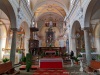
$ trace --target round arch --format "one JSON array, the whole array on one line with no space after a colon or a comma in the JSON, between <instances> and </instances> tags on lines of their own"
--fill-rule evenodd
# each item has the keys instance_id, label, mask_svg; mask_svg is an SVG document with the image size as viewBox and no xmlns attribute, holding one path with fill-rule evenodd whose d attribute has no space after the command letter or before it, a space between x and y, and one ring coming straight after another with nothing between
<instances>
[{"instance_id":1,"label":"round arch","mask_svg":"<svg viewBox=\"0 0 100 75\"><path fill-rule=\"evenodd\" d=\"M76 29L76 28L79 29L77 28L81 28L80 22L78 21L74 21L74 22L71 29L71 33L74 37Z\"/></svg>"},{"instance_id":2,"label":"round arch","mask_svg":"<svg viewBox=\"0 0 100 75\"><path fill-rule=\"evenodd\" d=\"M93 9L98 0L91 0L86 10L84 23L84 27L89 27L90 26L90 22Z\"/></svg>"},{"instance_id":3,"label":"round arch","mask_svg":"<svg viewBox=\"0 0 100 75\"><path fill-rule=\"evenodd\" d=\"M11 23L11 28L16 28L16 16L13 8L10 2L8 1L10 0L0 0L0 8L8 17Z\"/></svg>"},{"instance_id":4,"label":"round arch","mask_svg":"<svg viewBox=\"0 0 100 75\"><path fill-rule=\"evenodd\" d=\"M69 50L73 50L75 54L76 57L80 51L78 50L82 47L78 44L80 44L82 43L78 41L81 40L83 36L84 35L82 29L81 31L81 26L79 21L75 21L72 26L71 31L70 35L71 33L71 41L70 39L71 49Z\"/></svg>"},{"instance_id":5,"label":"round arch","mask_svg":"<svg viewBox=\"0 0 100 75\"><path fill-rule=\"evenodd\" d=\"M23 39L24 42L25 54L28 53L28 49L29 51L28 46L28 41L30 37L30 29L27 22L24 21L22 22L20 27L24 30L25 34L23 38L24 40Z\"/></svg>"},{"instance_id":6,"label":"round arch","mask_svg":"<svg viewBox=\"0 0 100 75\"><path fill-rule=\"evenodd\" d=\"M92 36L92 39L91 39L93 43L96 43L91 45L93 45L93 47L95 46L96 49L98 50L95 50L98 51L100 53L100 51L99 51L100 48L99 48L99 45L100 45L99 41L100 43L99 38L97 37L99 32L99 30L98 29L100 25L99 24L100 15L99 14L100 13L100 5L99 4L100 4L100 0L91 0L88 6L86 11L85 20L84 21L85 24L84 23L85 27L90 27L92 31L93 30L93 33L92 34L94 34L94 36ZM94 25L92 26L92 24ZM97 19L98 19L98 22ZM95 21L95 22L94 21ZM93 22L94 22L94 23ZM91 25L90 24L91 24ZM98 25L97 25L98 24ZM98 40L98 41L97 41Z\"/></svg>"}]
</instances>

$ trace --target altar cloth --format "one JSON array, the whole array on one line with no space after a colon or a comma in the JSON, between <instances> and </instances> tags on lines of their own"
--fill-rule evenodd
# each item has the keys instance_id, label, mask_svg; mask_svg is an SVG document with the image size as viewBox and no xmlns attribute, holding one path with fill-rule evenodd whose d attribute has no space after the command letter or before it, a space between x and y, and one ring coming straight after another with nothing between
<instances>
[{"instance_id":1,"label":"altar cloth","mask_svg":"<svg viewBox=\"0 0 100 75\"><path fill-rule=\"evenodd\" d=\"M43 58L39 60L39 67L43 69L59 69L57 68L62 69L63 67L63 59L61 58Z\"/></svg>"}]
</instances>

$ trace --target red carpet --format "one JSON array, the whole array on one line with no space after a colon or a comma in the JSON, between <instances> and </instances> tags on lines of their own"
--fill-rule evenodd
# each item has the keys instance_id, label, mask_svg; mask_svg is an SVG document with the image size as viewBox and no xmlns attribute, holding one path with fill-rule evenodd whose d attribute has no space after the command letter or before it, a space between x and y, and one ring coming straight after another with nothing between
<instances>
[{"instance_id":1,"label":"red carpet","mask_svg":"<svg viewBox=\"0 0 100 75\"><path fill-rule=\"evenodd\" d=\"M52 70L42 69L38 69L40 70L36 70L33 74L34 75L69 75L69 73L65 70L62 69L58 70L54 69L56 70Z\"/></svg>"}]
</instances>

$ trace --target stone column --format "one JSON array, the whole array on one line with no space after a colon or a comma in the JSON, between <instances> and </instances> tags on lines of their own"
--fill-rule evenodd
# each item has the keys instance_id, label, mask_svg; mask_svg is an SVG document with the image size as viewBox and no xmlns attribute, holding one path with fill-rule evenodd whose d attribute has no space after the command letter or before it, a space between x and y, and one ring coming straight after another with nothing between
<instances>
[{"instance_id":1,"label":"stone column","mask_svg":"<svg viewBox=\"0 0 100 75\"><path fill-rule=\"evenodd\" d=\"M12 40L11 48L10 55L10 61L12 61L12 65L14 65L15 61L15 57L16 49L16 38L17 28L12 28L13 33Z\"/></svg>"},{"instance_id":2,"label":"stone column","mask_svg":"<svg viewBox=\"0 0 100 75\"><path fill-rule=\"evenodd\" d=\"M71 40L72 47L72 51L74 51L74 56L77 56L76 45L76 40L77 39L73 38Z\"/></svg>"},{"instance_id":3,"label":"stone column","mask_svg":"<svg viewBox=\"0 0 100 75\"><path fill-rule=\"evenodd\" d=\"M70 55L72 45L71 44L71 37L72 35L70 25L68 25L67 29L68 27L68 31L67 35L68 33L69 45L69 53Z\"/></svg>"},{"instance_id":4,"label":"stone column","mask_svg":"<svg viewBox=\"0 0 100 75\"><path fill-rule=\"evenodd\" d=\"M28 52L29 54L29 39L26 35L25 37L24 43L25 51L25 56Z\"/></svg>"},{"instance_id":5,"label":"stone column","mask_svg":"<svg viewBox=\"0 0 100 75\"><path fill-rule=\"evenodd\" d=\"M85 49L86 55L87 65L89 65L91 60L91 48L90 41L89 34L88 30L90 29L85 29L84 31L84 35L85 45Z\"/></svg>"}]
</instances>

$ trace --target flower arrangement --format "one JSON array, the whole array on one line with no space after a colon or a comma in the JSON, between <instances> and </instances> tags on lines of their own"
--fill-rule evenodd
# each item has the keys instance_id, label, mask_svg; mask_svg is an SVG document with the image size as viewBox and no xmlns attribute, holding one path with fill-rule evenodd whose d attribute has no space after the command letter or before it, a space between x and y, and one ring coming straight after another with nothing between
<instances>
[{"instance_id":1,"label":"flower arrangement","mask_svg":"<svg viewBox=\"0 0 100 75\"><path fill-rule=\"evenodd\" d=\"M79 53L78 57L82 57L81 53L80 55Z\"/></svg>"},{"instance_id":2,"label":"flower arrangement","mask_svg":"<svg viewBox=\"0 0 100 75\"><path fill-rule=\"evenodd\" d=\"M52 47L52 44L50 42L49 47Z\"/></svg>"},{"instance_id":3,"label":"flower arrangement","mask_svg":"<svg viewBox=\"0 0 100 75\"><path fill-rule=\"evenodd\" d=\"M2 61L5 63L9 61L9 59L8 58L4 58Z\"/></svg>"}]
</instances>

